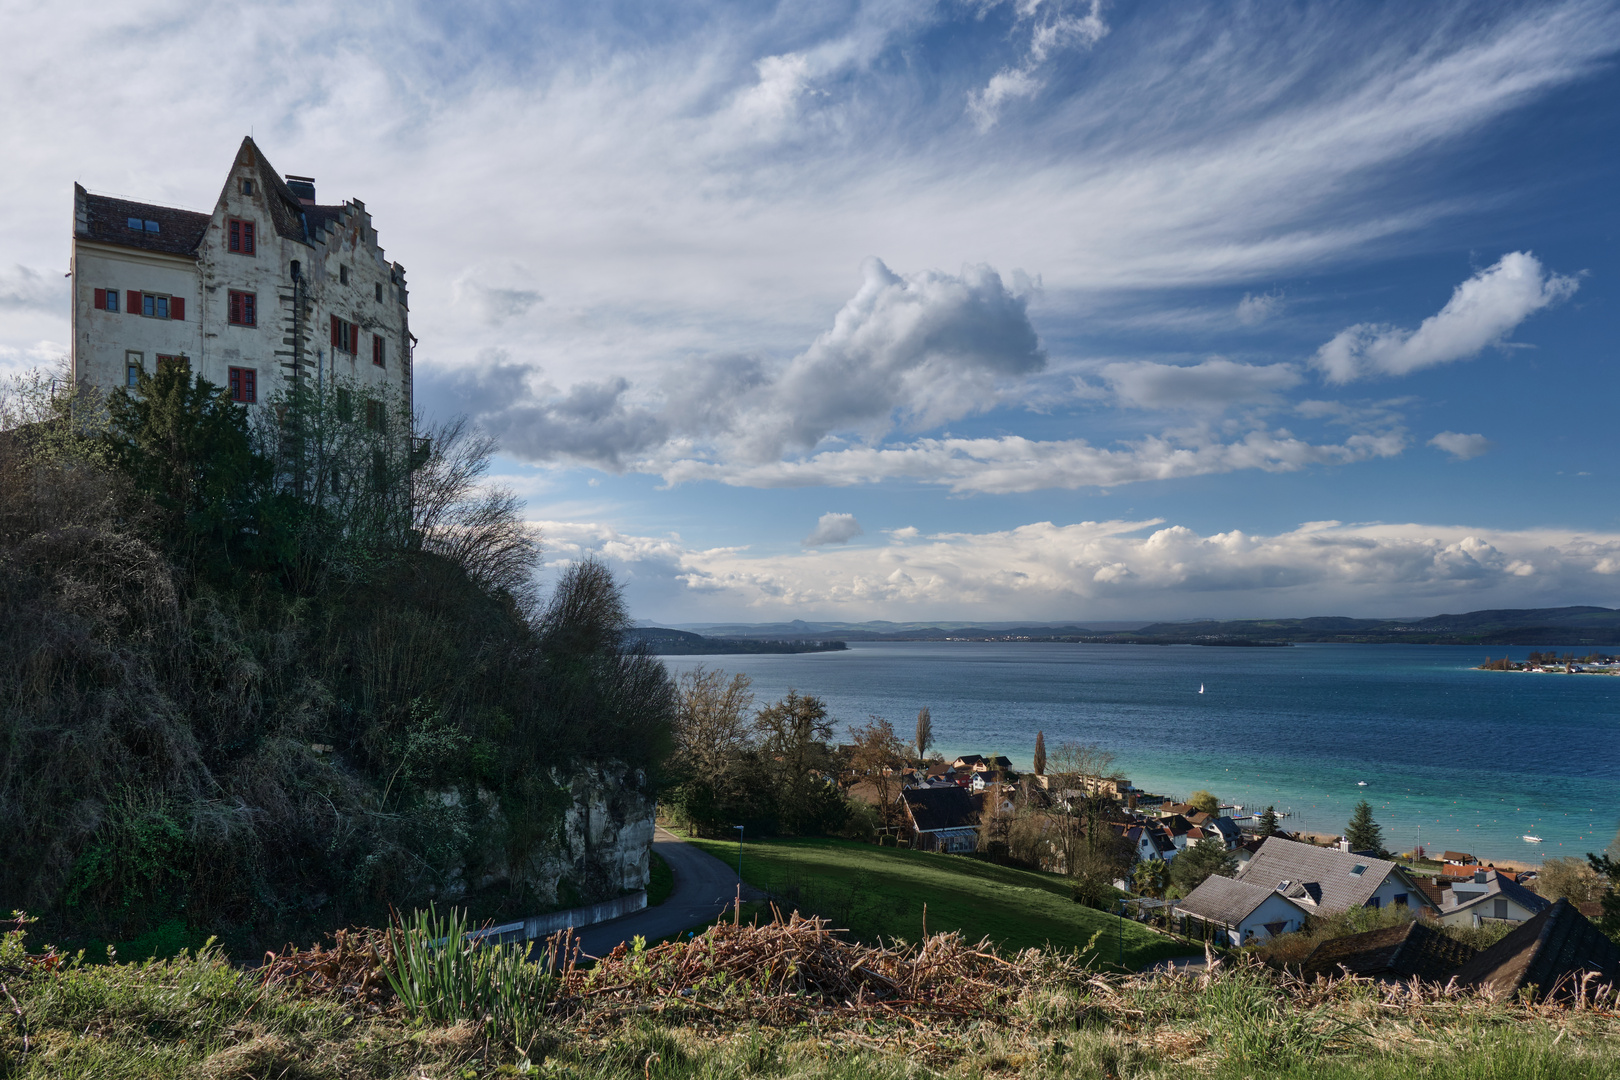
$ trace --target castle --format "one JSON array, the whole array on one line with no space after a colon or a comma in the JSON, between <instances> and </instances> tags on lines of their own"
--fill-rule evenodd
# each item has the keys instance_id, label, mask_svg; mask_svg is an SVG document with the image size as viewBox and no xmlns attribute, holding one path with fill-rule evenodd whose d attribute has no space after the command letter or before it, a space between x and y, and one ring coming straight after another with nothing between
<instances>
[{"instance_id":1,"label":"castle","mask_svg":"<svg viewBox=\"0 0 1620 1080\"><path fill-rule=\"evenodd\" d=\"M299 378L317 387L335 376L366 389L397 393L408 416L411 405L412 348L404 267L386 260L366 206L357 198L335 206L317 203L313 178L279 175L250 137L242 142L213 211L207 214L93 194L74 185L72 360L75 381L104 391L134 386L141 370L153 374L161 363L181 362L246 406L264 402Z\"/></svg>"}]
</instances>

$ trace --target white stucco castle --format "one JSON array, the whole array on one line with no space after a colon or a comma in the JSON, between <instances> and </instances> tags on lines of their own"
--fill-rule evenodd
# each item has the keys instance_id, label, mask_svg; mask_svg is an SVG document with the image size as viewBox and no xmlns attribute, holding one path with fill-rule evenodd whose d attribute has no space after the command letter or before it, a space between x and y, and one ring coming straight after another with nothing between
<instances>
[{"instance_id":1,"label":"white stucco castle","mask_svg":"<svg viewBox=\"0 0 1620 1080\"><path fill-rule=\"evenodd\" d=\"M317 203L313 178L279 175L249 137L241 144L213 211L207 214L93 194L75 184L73 252L72 364L76 381L105 391L133 385L139 369L153 374L161 362L182 358L197 375L230 390L232 399L250 405L264 402L294 379L325 380L337 375L365 387L394 390L408 414L412 384L411 344L404 267L386 259L364 204L356 198L335 206Z\"/></svg>"}]
</instances>

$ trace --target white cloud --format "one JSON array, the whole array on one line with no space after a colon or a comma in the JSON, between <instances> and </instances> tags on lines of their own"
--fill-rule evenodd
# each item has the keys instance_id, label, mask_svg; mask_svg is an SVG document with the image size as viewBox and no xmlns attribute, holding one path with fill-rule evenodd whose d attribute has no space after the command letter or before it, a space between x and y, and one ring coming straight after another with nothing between
<instances>
[{"instance_id":1,"label":"white cloud","mask_svg":"<svg viewBox=\"0 0 1620 1080\"><path fill-rule=\"evenodd\" d=\"M1284 306L1284 297L1279 293L1252 294L1246 293L1236 307L1236 319L1245 326L1255 326L1267 321L1281 311Z\"/></svg>"},{"instance_id":2,"label":"white cloud","mask_svg":"<svg viewBox=\"0 0 1620 1080\"><path fill-rule=\"evenodd\" d=\"M830 512L821 516L816 527L801 543L802 547L811 548L832 544L843 544L854 538L863 534L864 530L853 514Z\"/></svg>"},{"instance_id":3,"label":"white cloud","mask_svg":"<svg viewBox=\"0 0 1620 1080\"><path fill-rule=\"evenodd\" d=\"M1143 361L1121 362L1106 365L1100 369L1100 376L1109 383L1122 403L1145 408L1226 407L1235 403L1275 400L1279 392L1293 388L1303 381L1297 369L1288 364L1256 365L1238 363L1221 358L1214 358L1194 365L1175 365Z\"/></svg>"},{"instance_id":4,"label":"white cloud","mask_svg":"<svg viewBox=\"0 0 1620 1080\"><path fill-rule=\"evenodd\" d=\"M1429 440L1428 444L1436 447L1450 454L1457 460L1468 460L1482 455L1489 451L1493 445L1485 436L1478 434L1468 434L1446 431L1438 434Z\"/></svg>"},{"instance_id":5,"label":"white cloud","mask_svg":"<svg viewBox=\"0 0 1620 1080\"><path fill-rule=\"evenodd\" d=\"M1056 524L1045 522L989 533L942 533L900 545L789 554L755 554L736 548L693 550L673 538L628 537L604 525L541 522L551 556L572 559L593 551L647 586L638 616L696 619L699 611L751 611L761 619L813 615L853 619L1185 617L1191 609L1230 617L1340 613L1384 616L1490 607L1620 602L1614 580L1620 561L1620 534L1588 534L1555 530L1510 531L1434 525L1315 522L1290 532L1264 536L1233 531L1206 535L1157 520Z\"/></svg>"},{"instance_id":6,"label":"white cloud","mask_svg":"<svg viewBox=\"0 0 1620 1080\"><path fill-rule=\"evenodd\" d=\"M1035 97L1046 83L1037 73L1052 54L1069 45L1090 48L1108 33L1108 26L1101 16L1102 0L1088 0L1084 14L1073 14L1063 0L1018 0L1016 7L1019 28L1029 27L1029 48L1018 64L998 71L982 89L969 95L968 110L982 133L996 124L1003 106L1010 101Z\"/></svg>"},{"instance_id":7,"label":"white cloud","mask_svg":"<svg viewBox=\"0 0 1620 1080\"><path fill-rule=\"evenodd\" d=\"M1342 331L1317 351L1314 361L1330 382L1341 384L1376 375L1405 375L1414 371L1475 356L1489 346L1500 344L1517 326L1535 312L1570 297L1578 287L1577 279L1544 271L1540 262L1528 252L1514 252L1459 285L1442 311L1424 320L1416 331L1386 325L1358 324Z\"/></svg>"},{"instance_id":8,"label":"white cloud","mask_svg":"<svg viewBox=\"0 0 1620 1080\"><path fill-rule=\"evenodd\" d=\"M1112 487L1136 482L1182 478L1251 469L1284 473L1312 466L1342 464L1398 455L1405 447L1405 433L1397 430L1352 435L1341 443L1313 444L1280 430L1252 432L1233 442L1150 436L1111 448L1093 446L1084 440L1039 441L1015 436L988 438L925 438L895 447L857 447L824 451L803 459L751 464L717 463L688 459L642 466L672 483L707 480L748 487L846 486L899 479L942 485L957 493L1012 493L1054 488Z\"/></svg>"}]
</instances>

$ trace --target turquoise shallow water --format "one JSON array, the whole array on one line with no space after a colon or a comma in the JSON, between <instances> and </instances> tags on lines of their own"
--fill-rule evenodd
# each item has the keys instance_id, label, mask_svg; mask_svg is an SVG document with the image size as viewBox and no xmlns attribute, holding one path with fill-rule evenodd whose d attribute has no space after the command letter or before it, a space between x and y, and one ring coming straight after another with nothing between
<instances>
[{"instance_id":1,"label":"turquoise shallow water","mask_svg":"<svg viewBox=\"0 0 1620 1080\"><path fill-rule=\"evenodd\" d=\"M1359 797L1369 799L1391 849L1465 850L1486 859L1529 861L1602 850L1620 829L1620 677L1531 675L1472 671L1487 655L1523 657L1528 649L1428 646L1305 645L1288 648L1231 648L959 642L855 644L842 653L665 658L674 673L701 664L749 674L760 705L794 688L824 698L839 724L861 723L871 714L885 716L909 739L919 706L930 707L937 746L945 754L995 751L1027 767L1037 730L1044 730L1049 748L1064 740L1099 743L1112 751L1137 786L1178 796L1205 787L1224 800L1291 810L1290 828L1339 833Z\"/></svg>"}]
</instances>

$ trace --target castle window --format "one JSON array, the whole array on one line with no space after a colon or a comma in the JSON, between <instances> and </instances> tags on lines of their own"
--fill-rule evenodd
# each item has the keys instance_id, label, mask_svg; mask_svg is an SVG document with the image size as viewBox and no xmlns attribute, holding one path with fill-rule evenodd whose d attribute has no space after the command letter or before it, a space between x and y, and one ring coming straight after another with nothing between
<instances>
[{"instance_id":1,"label":"castle window","mask_svg":"<svg viewBox=\"0 0 1620 1080\"><path fill-rule=\"evenodd\" d=\"M158 296L142 293L141 298L141 314L148 317L166 319L170 318L170 298L166 296Z\"/></svg>"},{"instance_id":2,"label":"castle window","mask_svg":"<svg viewBox=\"0 0 1620 1080\"><path fill-rule=\"evenodd\" d=\"M255 227L253 222L233 218L228 220L228 249L232 252L247 255L255 255Z\"/></svg>"},{"instance_id":3,"label":"castle window","mask_svg":"<svg viewBox=\"0 0 1620 1080\"><path fill-rule=\"evenodd\" d=\"M249 179L243 179L241 182L241 192L243 195L250 196L253 194L253 181Z\"/></svg>"},{"instance_id":4,"label":"castle window","mask_svg":"<svg viewBox=\"0 0 1620 1080\"><path fill-rule=\"evenodd\" d=\"M375 284L375 297L378 302L383 301L383 289L382 284L379 282Z\"/></svg>"},{"instance_id":5,"label":"castle window","mask_svg":"<svg viewBox=\"0 0 1620 1080\"><path fill-rule=\"evenodd\" d=\"M229 367L228 372L228 383L232 401L246 403L256 403L256 369Z\"/></svg>"},{"instance_id":6,"label":"castle window","mask_svg":"<svg viewBox=\"0 0 1620 1080\"><path fill-rule=\"evenodd\" d=\"M144 231L152 233L156 233L160 231L159 223L151 220L146 220L144 223Z\"/></svg>"},{"instance_id":7,"label":"castle window","mask_svg":"<svg viewBox=\"0 0 1620 1080\"><path fill-rule=\"evenodd\" d=\"M372 399L366 399L366 425L368 429L382 434L385 429L385 408L382 402Z\"/></svg>"},{"instance_id":8,"label":"castle window","mask_svg":"<svg viewBox=\"0 0 1620 1080\"><path fill-rule=\"evenodd\" d=\"M94 305L96 309L115 313L119 312L119 291L110 289L95 289L94 294Z\"/></svg>"},{"instance_id":9,"label":"castle window","mask_svg":"<svg viewBox=\"0 0 1620 1080\"><path fill-rule=\"evenodd\" d=\"M340 266L339 273L340 284L346 285L348 282L348 268L345 266Z\"/></svg>"},{"instance_id":10,"label":"castle window","mask_svg":"<svg viewBox=\"0 0 1620 1080\"><path fill-rule=\"evenodd\" d=\"M376 366L385 367L385 341L381 336L373 334L372 337L372 361Z\"/></svg>"},{"instance_id":11,"label":"castle window","mask_svg":"<svg viewBox=\"0 0 1620 1080\"><path fill-rule=\"evenodd\" d=\"M139 377L144 367L144 358L142 352L132 351L126 351L126 388L133 389L137 387Z\"/></svg>"},{"instance_id":12,"label":"castle window","mask_svg":"<svg viewBox=\"0 0 1620 1080\"><path fill-rule=\"evenodd\" d=\"M127 227L133 230L140 231L142 228L142 219L135 217L131 217L127 219Z\"/></svg>"},{"instance_id":13,"label":"castle window","mask_svg":"<svg viewBox=\"0 0 1620 1080\"><path fill-rule=\"evenodd\" d=\"M358 356L358 349L359 327L335 316L331 317L331 345L334 353L340 351L348 353L352 356Z\"/></svg>"},{"instance_id":14,"label":"castle window","mask_svg":"<svg viewBox=\"0 0 1620 1080\"><path fill-rule=\"evenodd\" d=\"M232 290L228 294L228 322L232 325L251 327L256 326L256 294Z\"/></svg>"},{"instance_id":15,"label":"castle window","mask_svg":"<svg viewBox=\"0 0 1620 1080\"><path fill-rule=\"evenodd\" d=\"M189 359L183 355L172 355L158 354L155 359L159 372L175 368L184 371L189 371Z\"/></svg>"}]
</instances>

